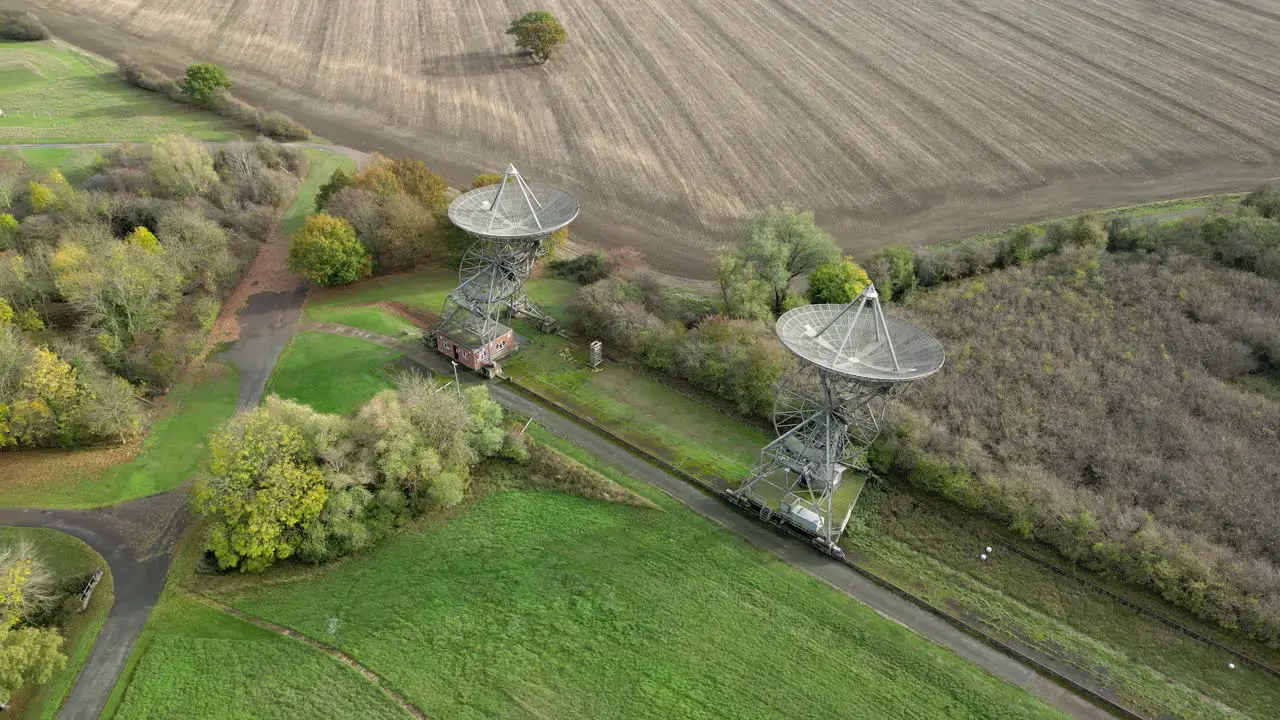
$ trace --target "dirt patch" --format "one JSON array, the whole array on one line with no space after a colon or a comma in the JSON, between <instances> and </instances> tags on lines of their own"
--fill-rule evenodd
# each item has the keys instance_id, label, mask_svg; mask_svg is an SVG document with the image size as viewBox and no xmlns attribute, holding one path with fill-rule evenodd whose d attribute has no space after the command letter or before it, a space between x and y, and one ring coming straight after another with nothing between
<instances>
[{"instance_id":1,"label":"dirt patch","mask_svg":"<svg viewBox=\"0 0 1280 720\"><path fill-rule=\"evenodd\" d=\"M0 454L0 491L34 487L98 476L112 466L130 461L138 454L142 443L140 439L126 445L109 447L68 450L36 450L6 451Z\"/></svg>"},{"instance_id":2,"label":"dirt patch","mask_svg":"<svg viewBox=\"0 0 1280 720\"><path fill-rule=\"evenodd\" d=\"M439 319L439 316L419 308L414 308L399 302L389 301L378 301L367 304L368 306L381 308L395 314L421 328L426 328Z\"/></svg>"},{"instance_id":3,"label":"dirt patch","mask_svg":"<svg viewBox=\"0 0 1280 720\"><path fill-rule=\"evenodd\" d=\"M249 296L262 292L274 292L291 293L306 282L287 268L288 240L278 229L264 242L232 294L225 301L206 341L205 354L218 344L232 342L240 338L239 312L244 308Z\"/></svg>"}]
</instances>

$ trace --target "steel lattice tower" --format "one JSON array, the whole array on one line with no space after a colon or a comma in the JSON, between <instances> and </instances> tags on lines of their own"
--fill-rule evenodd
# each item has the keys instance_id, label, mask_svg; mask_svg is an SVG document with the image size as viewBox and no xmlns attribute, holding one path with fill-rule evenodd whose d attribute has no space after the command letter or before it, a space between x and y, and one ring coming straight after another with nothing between
<instances>
[{"instance_id":1,"label":"steel lattice tower","mask_svg":"<svg viewBox=\"0 0 1280 720\"><path fill-rule=\"evenodd\" d=\"M884 315L874 285L870 285L848 305L816 304L793 309L780 317L775 330L785 346L800 359L797 368L779 381L773 417L778 437L764 448L749 477L728 495L741 504L757 508L762 518L801 527L827 549L834 551L866 477L870 474L864 455L878 435L886 404L912 381L928 377L940 369L944 360L943 347L928 332L910 323ZM861 476L855 483L844 477L847 470Z\"/></svg>"},{"instance_id":2,"label":"steel lattice tower","mask_svg":"<svg viewBox=\"0 0 1280 720\"><path fill-rule=\"evenodd\" d=\"M474 334L483 342L493 341L508 317L526 317L534 319L542 329L550 329L555 321L530 301L523 287L539 257L545 252L544 240L551 234L568 226L579 214L578 201L567 192L553 187L528 185L514 165L508 165L499 184L473 189L451 202L448 212L451 222L477 239L460 260L459 285L446 297L438 330L461 328Z\"/></svg>"}]
</instances>

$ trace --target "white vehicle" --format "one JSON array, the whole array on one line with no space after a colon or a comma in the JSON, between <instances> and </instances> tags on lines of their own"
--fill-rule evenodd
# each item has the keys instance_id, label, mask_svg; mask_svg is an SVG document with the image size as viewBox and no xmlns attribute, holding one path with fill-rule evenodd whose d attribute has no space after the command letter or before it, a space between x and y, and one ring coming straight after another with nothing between
<instances>
[{"instance_id":1,"label":"white vehicle","mask_svg":"<svg viewBox=\"0 0 1280 720\"><path fill-rule=\"evenodd\" d=\"M807 531L816 535L821 534L823 527L823 518L813 509L805 506L797 496L791 495L784 499L781 505L781 509L789 521Z\"/></svg>"}]
</instances>

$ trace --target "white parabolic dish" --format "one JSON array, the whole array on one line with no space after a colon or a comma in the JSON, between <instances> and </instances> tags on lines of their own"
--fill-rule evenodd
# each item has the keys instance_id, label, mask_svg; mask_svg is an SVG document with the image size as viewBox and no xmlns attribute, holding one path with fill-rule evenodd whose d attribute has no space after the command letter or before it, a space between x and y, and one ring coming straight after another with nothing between
<instances>
[{"instance_id":1,"label":"white parabolic dish","mask_svg":"<svg viewBox=\"0 0 1280 720\"><path fill-rule=\"evenodd\" d=\"M457 197L448 208L449 219L457 226L471 235L497 240L519 240L544 236L566 227L578 216L580 210L578 201L573 195L556 187L543 185L527 185L522 182L508 181L495 209L492 205L502 185L493 185L474 189Z\"/></svg>"},{"instance_id":2,"label":"white parabolic dish","mask_svg":"<svg viewBox=\"0 0 1280 720\"><path fill-rule=\"evenodd\" d=\"M782 315L776 325L776 332L784 346L803 360L826 370L850 377L885 383L909 382L930 376L942 367L945 357L941 343L928 332L912 323L875 312L879 309L869 304L861 309L839 304L815 304L796 308Z\"/></svg>"}]
</instances>

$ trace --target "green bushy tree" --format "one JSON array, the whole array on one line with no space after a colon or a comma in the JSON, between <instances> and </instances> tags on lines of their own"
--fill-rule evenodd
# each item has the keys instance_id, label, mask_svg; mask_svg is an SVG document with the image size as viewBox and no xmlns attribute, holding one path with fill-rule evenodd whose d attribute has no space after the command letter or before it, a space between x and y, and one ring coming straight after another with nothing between
<instances>
[{"instance_id":1,"label":"green bushy tree","mask_svg":"<svg viewBox=\"0 0 1280 720\"><path fill-rule=\"evenodd\" d=\"M372 263L367 249L357 238L353 227L345 220L324 214L307 217L303 226L290 240L288 263L291 270L321 285L328 286L350 283L371 275Z\"/></svg>"},{"instance_id":2,"label":"green bushy tree","mask_svg":"<svg viewBox=\"0 0 1280 720\"><path fill-rule=\"evenodd\" d=\"M259 572L276 560L293 556L303 539L304 526L320 514L326 498L326 487L312 448L297 428L272 415L268 409L260 408L236 418L210 438L208 469L194 486L193 503L197 510L212 520L205 545L223 569L236 567L245 572Z\"/></svg>"},{"instance_id":3,"label":"green bushy tree","mask_svg":"<svg viewBox=\"0 0 1280 720\"><path fill-rule=\"evenodd\" d=\"M196 105L207 106L219 90L231 88L231 81L225 70L218 65L207 63L198 63L188 66L181 88L182 93Z\"/></svg>"},{"instance_id":4,"label":"green bushy tree","mask_svg":"<svg viewBox=\"0 0 1280 720\"><path fill-rule=\"evenodd\" d=\"M151 172L160 187L175 198L183 198L203 194L220 180L214 168L213 158L203 146L186 136L169 134L154 138L151 145Z\"/></svg>"},{"instance_id":5,"label":"green bushy tree","mask_svg":"<svg viewBox=\"0 0 1280 720\"><path fill-rule=\"evenodd\" d=\"M65 665L66 657L61 653L62 637L55 628L24 626L24 620L48 608L56 599L53 589L53 576L29 543L21 542L0 549L0 699L4 704L27 683L41 684L48 681L54 672Z\"/></svg>"},{"instance_id":6,"label":"green bushy tree","mask_svg":"<svg viewBox=\"0 0 1280 720\"><path fill-rule=\"evenodd\" d=\"M559 21L549 11L535 11L527 13L514 21L505 33L513 36L517 47L530 53L537 63L546 63L567 40L567 33Z\"/></svg>"},{"instance_id":7,"label":"green bushy tree","mask_svg":"<svg viewBox=\"0 0 1280 720\"><path fill-rule=\"evenodd\" d=\"M807 297L810 303L826 303L843 304L848 303L866 288L871 282L866 272L849 257L844 257L836 261L823 263L817 266L809 275Z\"/></svg>"},{"instance_id":8,"label":"green bushy tree","mask_svg":"<svg viewBox=\"0 0 1280 720\"><path fill-rule=\"evenodd\" d=\"M791 283L795 278L810 272L822 263L835 261L839 256L839 250L829 234L817 227L813 213L789 207L783 207L760 214L749 224L745 238L739 247L726 253L731 256L729 263L721 260L721 267L744 277L752 275L767 288L771 296L769 304L773 315L781 314L786 303ZM750 274L744 269L744 265L750 267Z\"/></svg>"},{"instance_id":9,"label":"green bushy tree","mask_svg":"<svg viewBox=\"0 0 1280 720\"><path fill-rule=\"evenodd\" d=\"M352 174L343 168L336 168L325 183L321 185L315 199L315 212L321 212L325 210L329 198L344 188L352 184Z\"/></svg>"}]
</instances>

